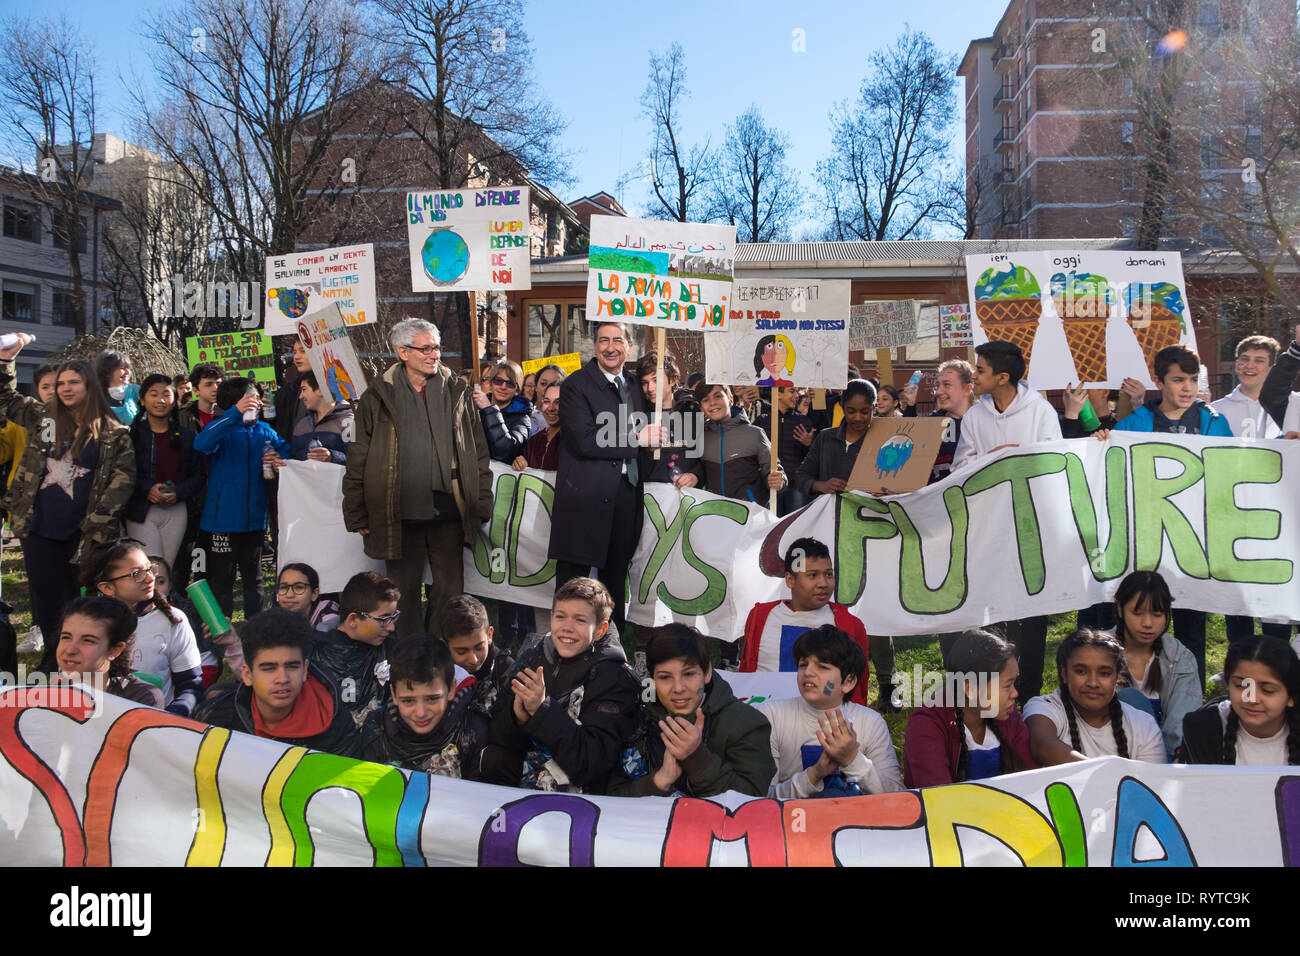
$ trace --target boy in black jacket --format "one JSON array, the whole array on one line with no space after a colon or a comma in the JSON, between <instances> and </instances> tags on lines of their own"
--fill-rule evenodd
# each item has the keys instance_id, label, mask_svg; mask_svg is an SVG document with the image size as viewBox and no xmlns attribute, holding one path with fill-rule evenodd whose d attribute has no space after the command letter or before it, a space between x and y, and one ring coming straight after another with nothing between
<instances>
[{"instance_id":1,"label":"boy in black jacket","mask_svg":"<svg viewBox=\"0 0 1300 956\"><path fill-rule=\"evenodd\" d=\"M468 672L474 680L471 696L474 708L483 715L490 717L514 661L510 654L496 646L493 641L494 628L490 626L486 610L481 601L469 594L455 595L447 601L440 614L440 633L453 663Z\"/></svg>"},{"instance_id":2,"label":"boy in black jacket","mask_svg":"<svg viewBox=\"0 0 1300 956\"><path fill-rule=\"evenodd\" d=\"M314 635L309 623L300 616L275 606L250 618L239 629L243 650L242 683L221 684L199 704L193 717L198 721L290 744L350 757L360 756L360 737L339 700L338 687L323 673L309 664L306 657Z\"/></svg>"},{"instance_id":3,"label":"boy in black jacket","mask_svg":"<svg viewBox=\"0 0 1300 956\"><path fill-rule=\"evenodd\" d=\"M408 636L400 641L390 660L390 680L384 708L368 720L364 756L366 760L448 777L476 779L479 754L487 738L488 718L471 706L475 695L470 687L453 696L454 666L448 648L436 638L421 634Z\"/></svg>"},{"instance_id":4,"label":"boy in black jacket","mask_svg":"<svg viewBox=\"0 0 1300 956\"><path fill-rule=\"evenodd\" d=\"M388 670L387 660L397 642L393 635L398 615L399 592L393 581L372 571L356 573L348 582L340 595L340 625L329 632L315 632L309 656L311 663L327 675L340 690L341 702L351 718L356 731L360 732L370 714L382 710Z\"/></svg>"},{"instance_id":5,"label":"boy in black jacket","mask_svg":"<svg viewBox=\"0 0 1300 956\"><path fill-rule=\"evenodd\" d=\"M551 633L527 643L510 674L511 682L500 695L481 765L483 782L532 789L601 793L637 729L641 688L609 623L614 603L603 583L581 576L570 580L557 589L553 602Z\"/></svg>"}]
</instances>

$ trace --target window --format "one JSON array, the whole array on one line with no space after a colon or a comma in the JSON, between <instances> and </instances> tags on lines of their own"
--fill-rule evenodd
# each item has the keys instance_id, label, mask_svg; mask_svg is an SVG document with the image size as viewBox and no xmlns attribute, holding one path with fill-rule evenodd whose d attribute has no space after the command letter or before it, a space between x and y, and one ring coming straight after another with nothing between
<instances>
[{"instance_id":1,"label":"window","mask_svg":"<svg viewBox=\"0 0 1300 956\"><path fill-rule=\"evenodd\" d=\"M0 311L5 321L38 322L37 297L37 286L5 281L0 306Z\"/></svg>"},{"instance_id":2,"label":"window","mask_svg":"<svg viewBox=\"0 0 1300 956\"><path fill-rule=\"evenodd\" d=\"M1134 122L1130 120L1121 121L1121 141L1124 145L1131 146L1133 142L1134 126Z\"/></svg>"},{"instance_id":3,"label":"window","mask_svg":"<svg viewBox=\"0 0 1300 956\"><path fill-rule=\"evenodd\" d=\"M77 325L73 293L69 291L54 291L52 298L52 317L55 325L74 327Z\"/></svg>"},{"instance_id":4,"label":"window","mask_svg":"<svg viewBox=\"0 0 1300 956\"><path fill-rule=\"evenodd\" d=\"M532 359L578 352L584 363L594 355L591 331L585 320L585 301L542 302L532 301L526 303L527 339L525 358Z\"/></svg>"},{"instance_id":5,"label":"window","mask_svg":"<svg viewBox=\"0 0 1300 956\"><path fill-rule=\"evenodd\" d=\"M1130 191L1134 189L1136 185L1136 170L1131 167L1124 167L1122 175L1122 191Z\"/></svg>"},{"instance_id":6,"label":"window","mask_svg":"<svg viewBox=\"0 0 1300 956\"><path fill-rule=\"evenodd\" d=\"M1246 158L1256 159L1257 164L1261 161L1261 154L1263 150L1261 131L1257 128L1248 128L1246 132L1245 144L1246 154ZM1260 171L1257 166L1256 173Z\"/></svg>"},{"instance_id":7,"label":"window","mask_svg":"<svg viewBox=\"0 0 1300 956\"><path fill-rule=\"evenodd\" d=\"M1126 103L1131 101L1133 97L1134 89L1132 77L1124 76L1121 81L1121 96Z\"/></svg>"},{"instance_id":8,"label":"window","mask_svg":"<svg viewBox=\"0 0 1300 956\"><path fill-rule=\"evenodd\" d=\"M54 218L53 240L55 248L67 249L67 237L74 231L67 226L66 217L60 212L55 211ZM75 220L75 251L79 253L87 252L87 228L86 221L78 215Z\"/></svg>"},{"instance_id":9,"label":"window","mask_svg":"<svg viewBox=\"0 0 1300 956\"><path fill-rule=\"evenodd\" d=\"M1122 235L1126 238L1136 238L1136 219L1132 216L1123 216L1120 222Z\"/></svg>"},{"instance_id":10,"label":"window","mask_svg":"<svg viewBox=\"0 0 1300 956\"><path fill-rule=\"evenodd\" d=\"M1198 7L1198 25L1202 31L1218 33L1221 23L1221 13L1219 0L1200 0Z\"/></svg>"},{"instance_id":11,"label":"window","mask_svg":"<svg viewBox=\"0 0 1300 956\"><path fill-rule=\"evenodd\" d=\"M1202 170L1218 169L1220 165L1220 155L1217 143L1213 134L1208 132L1201 135L1200 144L1200 159Z\"/></svg>"},{"instance_id":12,"label":"window","mask_svg":"<svg viewBox=\"0 0 1300 956\"><path fill-rule=\"evenodd\" d=\"M6 201L4 209L3 232L5 237L40 243L40 221L39 210L34 207Z\"/></svg>"},{"instance_id":13,"label":"window","mask_svg":"<svg viewBox=\"0 0 1300 956\"><path fill-rule=\"evenodd\" d=\"M1261 97L1259 91L1254 89L1247 89L1243 95L1243 116L1245 124L1249 127L1259 126L1261 113Z\"/></svg>"},{"instance_id":14,"label":"window","mask_svg":"<svg viewBox=\"0 0 1300 956\"><path fill-rule=\"evenodd\" d=\"M1221 230L1217 226L1210 223L1204 223L1201 229L1201 239L1206 243L1214 247L1223 247L1227 245L1225 238Z\"/></svg>"}]
</instances>

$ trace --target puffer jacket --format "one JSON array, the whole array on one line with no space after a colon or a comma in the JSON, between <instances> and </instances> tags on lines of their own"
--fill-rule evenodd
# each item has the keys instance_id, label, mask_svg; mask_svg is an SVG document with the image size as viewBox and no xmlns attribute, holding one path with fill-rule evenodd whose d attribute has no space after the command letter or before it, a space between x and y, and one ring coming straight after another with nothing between
<instances>
[{"instance_id":1,"label":"puffer jacket","mask_svg":"<svg viewBox=\"0 0 1300 956\"><path fill-rule=\"evenodd\" d=\"M312 439L318 440L323 447L330 452L332 464L347 465L347 442L345 436L350 436L354 425L354 413L348 402L339 402L317 422L310 412L295 425L290 440L292 457L297 460L306 460Z\"/></svg>"},{"instance_id":2,"label":"puffer jacket","mask_svg":"<svg viewBox=\"0 0 1300 956\"><path fill-rule=\"evenodd\" d=\"M660 791L652 778L663 762L665 749L658 724L669 715L657 697L645 705L644 716L635 746L641 759L635 766L624 766L612 778L609 794L619 796L665 796L676 791L695 797L710 797L729 791L763 797L776 771L770 747L770 726L765 716L755 708L739 700L718 671L714 670L703 701L704 725L701 744L681 765L681 774L670 790Z\"/></svg>"},{"instance_id":3,"label":"puffer jacket","mask_svg":"<svg viewBox=\"0 0 1300 956\"><path fill-rule=\"evenodd\" d=\"M106 421L100 436L99 459L81 527L80 553L85 554L122 536L122 513L134 489L136 469L134 450L128 428L111 419ZM46 406L38 400L18 394L14 388L15 374L14 361L0 361L0 414L28 430L28 442L4 500L14 534L20 538L30 535L33 523L35 501L45 470L48 447L41 441L42 425L47 416Z\"/></svg>"},{"instance_id":4,"label":"puffer jacket","mask_svg":"<svg viewBox=\"0 0 1300 956\"><path fill-rule=\"evenodd\" d=\"M379 560L401 559L401 531L399 467L399 428L407 423L398 423L395 376L406 374L402 363L395 363L371 383L357 405L353 441L348 448L346 472L343 481L343 516L347 530L369 529L363 540L366 556ZM490 518L493 500L493 483L487 444L478 410L473 404L467 384L440 363L435 374L450 380L454 453L452 469L454 492L460 510L466 542L472 543L482 522Z\"/></svg>"},{"instance_id":5,"label":"puffer jacket","mask_svg":"<svg viewBox=\"0 0 1300 956\"><path fill-rule=\"evenodd\" d=\"M245 425L239 408L232 406L211 421L194 439L194 449L209 458L209 477L200 526L205 532L236 533L261 530L265 526L268 506L267 481L263 475L263 457L265 445L270 444L281 457L289 456L290 446L266 423L260 419Z\"/></svg>"},{"instance_id":6,"label":"puffer jacket","mask_svg":"<svg viewBox=\"0 0 1300 956\"><path fill-rule=\"evenodd\" d=\"M523 455L526 443L531 435L532 423L532 406L526 399L517 396L503 409L494 402L479 410L485 436L488 441L491 459L510 464L516 458Z\"/></svg>"},{"instance_id":7,"label":"puffer jacket","mask_svg":"<svg viewBox=\"0 0 1300 956\"><path fill-rule=\"evenodd\" d=\"M752 425L743 411L734 411L730 417L719 422L707 421L704 430L702 461L705 473L705 489L711 492L738 500L749 500L765 508L768 504L770 490L766 482L771 462L771 447L767 435L760 429ZM784 470L778 462L778 470L784 475Z\"/></svg>"},{"instance_id":8,"label":"puffer jacket","mask_svg":"<svg viewBox=\"0 0 1300 956\"><path fill-rule=\"evenodd\" d=\"M377 646L355 640L336 628L329 631L314 633L308 656L308 660L344 692L340 706L350 714L356 728L359 732L372 712L382 711L387 681L387 660L396 643L397 638L391 635Z\"/></svg>"},{"instance_id":9,"label":"puffer jacket","mask_svg":"<svg viewBox=\"0 0 1300 956\"><path fill-rule=\"evenodd\" d=\"M549 634L526 643L501 689L481 765L481 782L532 789L603 793L624 752L633 739L638 723L641 684L628 665L622 648L612 629L583 653L570 659L558 656ZM525 669L541 669L547 695L539 710L521 726L515 722L511 684L514 675Z\"/></svg>"},{"instance_id":10,"label":"puffer jacket","mask_svg":"<svg viewBox=\"0 0 1300 956\"><path fill-rule=\"evenodd\" d=\"M473 690L467 688L454 696L434 730L422 735L416 734L403 721L391 696L386 697L384 707L372 715L363 729L364 747L362 759L435 775L473 780L477 778L479 758L486 741L489 723L487 717L473 707Z\"/></svg>"},{"instance_id":11,"label":"puffer jacket","mask_svg":"<svg viewBox=\"0 0 1300 956\"><path fill-rule=\"evenodd\" d=\"M148 494L154 484L155 466L154 459L155 445L147 416L140 415L132 424L130 432L135 453L136 477L134 492L124 512L124 517L129 521L144 522L150 505ZM195 432L169 422L169 432L173 445L178 448L181 468L179 479L173 488L179 502L188 503L203 490L207 477L204 459L194 448Z\"/></svg>"}]
</instances>

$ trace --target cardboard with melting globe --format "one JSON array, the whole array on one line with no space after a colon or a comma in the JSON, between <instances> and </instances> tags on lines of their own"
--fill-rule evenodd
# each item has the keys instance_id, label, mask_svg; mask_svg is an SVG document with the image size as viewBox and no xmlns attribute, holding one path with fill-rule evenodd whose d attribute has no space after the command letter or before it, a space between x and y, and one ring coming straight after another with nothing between
<instances>
[{"instance_id":1,"label":"cardboard with melting globe","mask_svg":"<svg viewBox=\"0 0 1300 956\"><path fill-rule=\"evenodd\" d=\"M949 419L941 417L918 418L873 418L863 442L853 470L847 481L847 489L876 494L896 494L914 491L927 486Z\"/></svg>"},{"instance_id":2,"label":"cardboard with melting globe","mask_svg":"<svg viewBox=\"0 0 1300 956\"><path fill-rule=\"evenodd\" d=\"M306 350L320 388L332 395L335 401L349 401L355 403L367 387L364 373L350 340L344 318L336 304L331 304L300 319L295 332Z\"/></svg>"}]
</instances>

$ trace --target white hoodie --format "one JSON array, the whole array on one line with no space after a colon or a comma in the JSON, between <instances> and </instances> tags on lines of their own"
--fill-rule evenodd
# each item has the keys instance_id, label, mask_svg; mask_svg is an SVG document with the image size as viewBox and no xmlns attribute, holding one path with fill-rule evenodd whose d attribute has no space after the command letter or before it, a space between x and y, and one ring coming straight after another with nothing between
<instances>
[{"instance_id":1,"label":"white hoodie","mask_svg":"<svg viewBox=\"0 0 1300 956\"><path fill-rule=\"evenodd\" d=\"M1017 386L1017 395L1003 412L998 412L991 395L983 395L962 418L961 436L952 462L954 470L985 455L1000 445L1013 444L1024 446L1063 438L1057 412L1042 395L1021 382Z\"/></svg>"},{"instance_id":2,"label":"white hoodie","mask_svg":"<svg viewBox=\"0 0 1300 956\"><path fill-rule=\"evenodd\" d=\"M1258 401L1250 398L1243 393L1239 385L1230 394L1212 403L1210 407L1226 419L1234 436L1261 439L1274 439L1282 437L1281 429Z\"/></svg>"}]
</instances>

